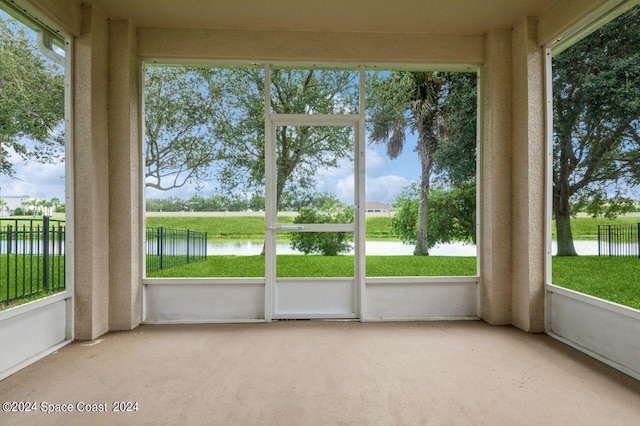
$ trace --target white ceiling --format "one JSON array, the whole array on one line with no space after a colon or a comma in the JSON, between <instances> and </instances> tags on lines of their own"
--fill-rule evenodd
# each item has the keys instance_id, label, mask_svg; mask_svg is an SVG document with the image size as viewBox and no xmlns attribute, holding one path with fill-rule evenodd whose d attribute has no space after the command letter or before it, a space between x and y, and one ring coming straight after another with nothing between
<instances>
[{"instance_id":1,"label":"white ceiling","mask_svg":"<svg viewBox=\"0 0 640 426\"><path fill-rule=\"evenodd\" d=\"M554 0L81 0L85 3L93 4L111 19L131 19L140 27L197 28L219 28L274 30L383 32L458 34L482 34L493 28L510 28L523 16L536 16Z\"/></svg>"}]
</instances>

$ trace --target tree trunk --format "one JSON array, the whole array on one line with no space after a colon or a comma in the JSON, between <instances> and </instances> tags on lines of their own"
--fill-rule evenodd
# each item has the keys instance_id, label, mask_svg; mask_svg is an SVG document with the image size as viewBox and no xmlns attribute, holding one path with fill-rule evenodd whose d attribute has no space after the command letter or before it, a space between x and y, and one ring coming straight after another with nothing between
<instances>
[{"instance_id":1,"label":"tree trunk","mask_svg":"<svg viewBox=\"0 0 640 426\"><path fill-rule=\"evenodd\" d=\"M558 246L557 256L577 256L574 245L570 219L571 220L569 198L569 186L568 182L559 182L554 189L554 213L556 222L557 240L557 248Z\"/></svg>"},{"instance_id":2,"label":"tree trunk","mask_svg":"<svg viewBox=\"0 0 640 426\"><path fill-rule=\"evenodd\" d=\"M420 193L418 217L418 224L416 240L416 245L414 251L414 255L419 256L428 256L428 211L429 201L430 179L430 174L432 161L427 155L427 158L421 158L422 170L420 188Z\"/></svg>"}]
</instances>

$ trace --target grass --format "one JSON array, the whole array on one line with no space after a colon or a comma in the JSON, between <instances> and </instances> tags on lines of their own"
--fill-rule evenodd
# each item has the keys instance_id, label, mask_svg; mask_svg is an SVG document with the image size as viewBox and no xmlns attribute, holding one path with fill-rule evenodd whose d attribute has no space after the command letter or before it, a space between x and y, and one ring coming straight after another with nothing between
<instances>
[{"instance_id":1,"label":"grass","mask_svg":"<svg viewBox=\"0 0 640 426\"><path fill-rule=\"evenodd\" d=\"M195 231L206 232L210 241L221 240L260 240L264 239L265 231L265 222L264 217L256 216L191 217L186 216L184 217L147 217L145 226L154 228L158 227L162 227L174 229L187 229ZM284 217L282 221L290 220L294 218Z\"/></svg>"},{"instance_id":2,"label":"grass","mask_svg":"<svg viewBox=\"0 0 640 426\"><path fill-rule=\"evenodd\" d=\"M471 276L476 275L476 257L416 256L367 256L366 276ZM149 274L149 278L172 277L265 277L264 256L211 256L204 262L199 262L155 272ZM354 256L280 255L277 258L277 277L354 277Z\"/></svg>"},{"instance_id":3,"label":"grass","mask_svg":"<svg viewBox=\"0 0 640 426\"><path fill-rule=\"evenodd\" d=\"M614 257L581 256L577 257L552 257L552 280L553 284L640 310L640 259L631 257Z\"/></svg>"},{"instance_id":4,"label":"grass","mask_svg":"<svg viewBox=\"0 0 640 426\"><path fill-rule=\"evenodd\" d=\"M577 218L572 218L571 223L572 233L575 240L597 240L597 235L598 225L609 225L632 224L640 223L640 217L619 217L615 219L579 217ZM552 232L552 239L556 241L556 232L555 221L553 221Z\"/></svg>"},{"instance_id":5,"label":"grass","mask_svg":"<svg viewBox=\"0 0 640 426\"><path fill-rule=\"evenodd\" d=\"M256 216L229 216L197 217L181 216L175 217L164 216L160 217L146 217L146 227L157 227L162 226L167 228L182 229L188 229L196 231L207 231L210 241L231 240L237 239L245 240L260 241L264 239L265 227L264 217ZM640 217L620 217L616 219L592 218L578 217L571 220L573 234L575 240L597 240L597 225L622 224L635 224L640 222ZM366 218L366 230L367 240L385 240L400 241L391 232L390 223L391 217L383 217L375 216ZM279 223L292 223L295 216L283 216L278 219ZM552 229L552 239L556 240L555 220Z\"/></svg>"},{"instance_id":6,"label":"grass","mask_svg":"<svg viewBox=\"0 0 640 426\"><path fill-rule=\"evenodd\" d=\"M247 241L263 241L265 233L265 218L260 216L211 216L207 217L179 216L175 217L169 216L152 216L146 218L146 227L162 227L174 229L187 229L195 231L206 232L210 241L240 240ZM366 219L366 231L368 240L399 240L391 234L390 225L390 217L371 217ZM282 224L293 223L295 216L280 216L277 221ZM279 234L283 239L287 238Z\"/></svg>"},{"instance_id":7,"label":"grass","mask_svg":"<svg viewBox=\"0 0 640 426\"><path fill-rule=\"evenodd\" d=\"M43 285L43 275L42 271L43 267L41 256L5 255L0 255L0 310L41 298L64 290L64 288L45 291ZM50 288L55 286L59 283L63 283L63 276L65 269L63 257L52 257L49 266L50 276Z\"/></svg>"}]
</instances>

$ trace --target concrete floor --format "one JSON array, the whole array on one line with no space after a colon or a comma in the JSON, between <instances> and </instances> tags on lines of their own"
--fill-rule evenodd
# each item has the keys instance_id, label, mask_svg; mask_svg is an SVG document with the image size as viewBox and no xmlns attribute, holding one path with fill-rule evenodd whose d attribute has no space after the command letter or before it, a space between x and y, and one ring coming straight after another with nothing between
<instances>
[{"instance_id":1,"label":"concrete floor","mask_svg":"<svg viewBox=\"0 0 640 426\"><path fill-rule=\"evenodd\" d=\"M530 335L511 327L493 327L479 321L461 322L379 323L286 321L263 324L143 326L131 332L113 332L94 342L76 342L0 382L0 401L36 401L39 412L0 413L0 424L84 424L295 425L588 425L640 425L640 383L544 335ZM43 403L72 403L73 413L43 414ZM77 403L106 404L107 413L79 413ZM116 401L137 402L138 412L111 412Z\"/></svg>"}]
</instances>

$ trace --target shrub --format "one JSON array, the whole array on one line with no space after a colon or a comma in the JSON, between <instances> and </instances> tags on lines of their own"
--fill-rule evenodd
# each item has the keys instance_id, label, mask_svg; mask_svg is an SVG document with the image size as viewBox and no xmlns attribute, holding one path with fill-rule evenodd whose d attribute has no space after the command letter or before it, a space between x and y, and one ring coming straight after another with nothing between
<instances>
[{"instance_id":1,"label":"shrub","mask_svg":"<svg viewBox=\"0 0 640 426\"><path fill-rule=\"evenodd\" d=\"M291 247L305 254L315 253L319 253L326 256L335 256L347 252L352 248L350 243L353 239L353 233L349 232L294 232L291 238ZM301 208L293 223L298 224L344 223L352 223L354 219L353 208L338 202L333 202L324 204L321 209Z\"/></svg>"}]
</instances>

